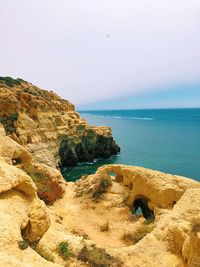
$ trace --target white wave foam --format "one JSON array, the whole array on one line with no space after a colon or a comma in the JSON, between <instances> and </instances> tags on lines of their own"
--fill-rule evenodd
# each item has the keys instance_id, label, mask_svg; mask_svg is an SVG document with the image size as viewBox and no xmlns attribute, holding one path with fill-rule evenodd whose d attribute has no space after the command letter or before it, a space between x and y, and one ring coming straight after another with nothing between
<instances>
[{"instance_id":1,"label":"white wave foam","mask_svg":"<svg viewBox=\"0 0 200 267\"><path fill-rule=\"evenodd\" d=\"M154 120L154 118L150 117L129 117L115 116L109 116L117 119L124 119L139 120Z\"/></svg>"},{"instance_id":2,"label":"white wave foam","mask_svg":"<svg viewBox=\"0 0 200 267\"><path fill-rule=\"evenodd\" d=\"M96 117L100 117L103 118L107 116L93 114L88 114L93 116Z\"/></svg>"},{"instance_id":3,"label":"white wave foam","mask_svg":"<svg viewBox=\"0 0 200 267\"><path fill-rule=\"evenodd\" d=\"M135 117L123 116L119 116L105 115L101 115L89 113L84 113L87 115L91 115L95 117L104 118L110 118L119 119L123 119L138 120L154 120L154 118L152 117Z\"/></svg>"},{"instance_id":4,"label":"white wave foam","mask_svg":"<svg viewBox=\"0 0 200 267\"><path fill-rule=\"evenodd\" d=\"M129 117L130 119L137 120L154 120L154 118L150 117ZM127 116L127 118L128 118L128 117Z\"/></svg>"}]
</instances>

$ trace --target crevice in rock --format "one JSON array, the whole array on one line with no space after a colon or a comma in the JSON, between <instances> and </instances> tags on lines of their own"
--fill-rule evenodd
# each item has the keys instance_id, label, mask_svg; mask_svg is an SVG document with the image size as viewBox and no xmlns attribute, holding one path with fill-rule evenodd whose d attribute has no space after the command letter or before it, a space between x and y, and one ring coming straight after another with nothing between
<instances>
[{"instance_id":1,"label":"crevice in rock","mask_svg":"<svg viewBox=\"0 0 200 267\"><path fill-rule=\"evenodd\" d=\"M21 164L23 160L19 157L17 158L12 158L12 161L13 165L17 165Z\"/></svg>"}]
</instances>

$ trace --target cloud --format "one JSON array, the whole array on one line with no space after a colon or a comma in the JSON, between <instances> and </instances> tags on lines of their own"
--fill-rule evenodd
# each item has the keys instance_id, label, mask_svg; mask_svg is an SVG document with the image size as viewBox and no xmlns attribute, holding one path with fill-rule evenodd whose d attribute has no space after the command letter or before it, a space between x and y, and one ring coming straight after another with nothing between
<instances>
[{"instance_id":1,"label":"cloud","mask_svg":"<svg viewBox=\"0 0 200 267\"><path fill-rule=\"evenodd\" d=\"M1 75L7 75L23 78L45 88L52 89L62 96L76 104L81 105L118 96L129 95L136 95L153 90L161 90L180 84L200 83L200 0L161 0L142 0L138 1L132 0L58 0L28 0L15 0L11 1L1 0L0 6L1 12L0 20L1 30L0 55L1 59Z\"/></svg>"}]
</instances>

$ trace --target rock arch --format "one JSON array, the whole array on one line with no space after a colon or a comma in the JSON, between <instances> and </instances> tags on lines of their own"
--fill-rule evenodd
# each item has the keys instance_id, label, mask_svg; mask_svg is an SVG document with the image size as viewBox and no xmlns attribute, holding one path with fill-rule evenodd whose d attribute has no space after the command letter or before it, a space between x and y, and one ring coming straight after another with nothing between
<instances>
[{"instance_id":1,"label":"rock arch","mask_svg":"<svg viewBox=\"0 0 200 267\"><path fill-rule=\"evenodd\" d=\"M137 196L133 203L133 210L134 214L140 207L142 211L142 213L143 215L146 220L150 221L154 221L155 218L154 211L149 208L148 203L148 199L146 197L142 196L138 196L138 198Z\"/></svg>"}]
</instances>

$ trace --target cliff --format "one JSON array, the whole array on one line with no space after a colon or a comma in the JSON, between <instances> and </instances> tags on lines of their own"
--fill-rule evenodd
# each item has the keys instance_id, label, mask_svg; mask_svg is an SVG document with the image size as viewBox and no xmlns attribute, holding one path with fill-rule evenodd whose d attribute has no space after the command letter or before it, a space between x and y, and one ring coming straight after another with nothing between
<instances>
[{"instance_id":1,"label":"cliff","mask_svg":"<svg viewBox=\"0 0 200 267\"><path fill-rule=\"evenodd\" d=\"M89 126L74 110L73 105L61 99L53 93L42 90L22 80L15 80L8 78L0 78L0 114L1 118L0 133L0 226L1 233L0 242L0 267L11 266L15 267L30 266L111 267L200 267L200 183L188 178L164 173L139 167L120 165L106 165L101 167L92 175L86 175L74 183L65 181L59 171L54 167L59 161L62 166L75 164L86 159L91 160L96 157L107 157L119 150L113 139L109 128Z\"/></svg>"},{"instance_id":2,"label":"cliff","mask_svg":"<svg viewBox=\"0 0 200 267\"><path fill-rule=\"evenodd\" d=\"M7 134L14 140L25 147L32 155L33 161L43 163L52 166L60 166L61 168L67 166L73 166L80 162L88 161L91 162L97 158L107 158L118 153L120 149L115 142L112 136L111 129L107 127L100 127L90 126L85 120L81 119L79 115L75 110L73 105L68 101L61 98L51 91L43 90L21 79L13 79L9 77L0 77L0 121L3 125Z\"/></svg>"},{"instance_id":3,"label":"cliff","mask_svg":"<svg viewBox=\"0 0 200 267\"><path fill-rule=\"evenodd\" d=\"M93 242L82 237L72 234L62 223L63 218L57 214L51 209L44 204L44 202L37 197L37 189L32 179L22 168L29 169L31 175L35 167L29 152L6 135L3 127L0 127L0 218L0 228L1 232L0 241L0 266L4 267L7 266L19 267L26 266L68 266L72 267L79 266L88 266L78 259L83 251L96 251L105 257L108 255L103 249L99 247ZM66 186L60 175L58 170L51 168L43 164L39 164L37 169L43 176L43 180L46 176L51 176L62 183L62 186ZM24 159L22 164L13 165L13 160L16 156ZM86 262L91 254L83 256ZM111 262L115 263L114 257Z\"/></svg>"}]
</instances>

